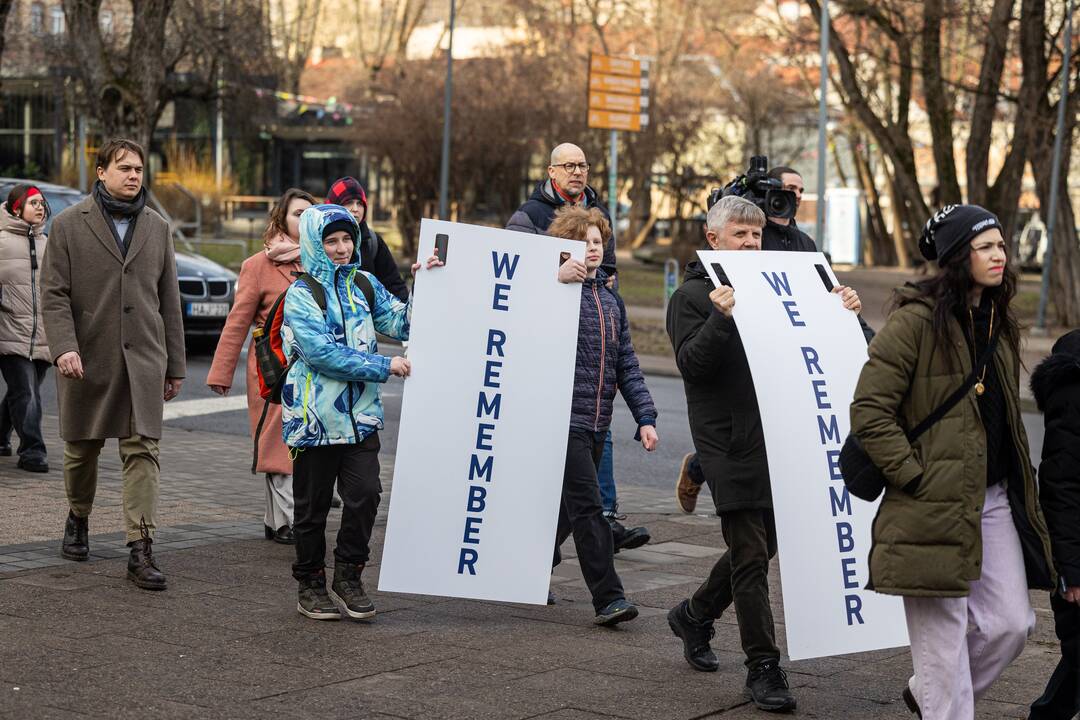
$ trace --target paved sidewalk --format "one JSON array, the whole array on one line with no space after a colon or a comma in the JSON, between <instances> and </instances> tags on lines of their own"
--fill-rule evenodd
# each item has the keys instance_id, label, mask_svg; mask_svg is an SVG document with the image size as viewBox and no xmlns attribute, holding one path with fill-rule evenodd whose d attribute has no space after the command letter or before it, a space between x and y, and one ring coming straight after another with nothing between
<instances>
[{"instance_id":1,"label":"paved sidewalk","mask_svg":"<svg viewBox=\"0 0 1080 720\"><path fill-rule=\"evenodd\" d=\"M17 471L11 458L0 458L0 491L5 495L0 562L0 717L25 719L83 717L120 718L540 718L564 720L591 718L763 718L741 695L745 675L733 612L717 623L715 643L722 665L715 675L693 672L682 659L681 644L667 628L665 612L697 586L724 547L716 517L679 515L670 494L637 487L619 488L633 524L647 524L654 536L651 545L616 556L629 597L643 609L640 619L612 631L594 627L587 593L569 544L551 585L560 602L551 608L372 592L379 614L373 624L311 622L295 612L295 585L290 576L291 548L261 540L262 480L249 474L245 439L167 428L162 444L163 497L157 553L171 585L165 593L140 592L127 582L119 515L118 461L103 463L99 501L91 523L92 561L76 564L58 560L60 525L66 512L59 471L41 477ZM911 669L908 651L902 649L786 664L802 718L911 718L897 695ZM1046 598L1035 593L1040 625L1023 653L979 707L979 719L1026 718L1025 705L1038 695L1058 658ZM373 558L380 558L388 496L385 492L373 542ZM770 577L782 648L783 616L775 562ZM364 572L369 589L377 587L378 564ZM393 459L384 458L384 486L389 491Z\"/></svg>"}]
</instances>

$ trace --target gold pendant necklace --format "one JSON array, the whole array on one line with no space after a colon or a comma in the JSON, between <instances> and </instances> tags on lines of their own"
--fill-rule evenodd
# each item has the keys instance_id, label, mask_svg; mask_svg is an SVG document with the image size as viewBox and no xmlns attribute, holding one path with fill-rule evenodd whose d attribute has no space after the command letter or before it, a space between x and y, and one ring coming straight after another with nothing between
<instances>
[{"instance_id":1,"label":"gold pendant necklace","mask_svg":"<svg viewBox=\"0 0 1080 720\"><path fill-rule=\"evenodd\" d=\"M987 365L984 365L981 373L974 387L977 396L982 396L985 392L986 388L984 382L987 370ZM987 338L987 344L989 344L993 329L994 313L994 305L991 305L991 309L989 326ZM971 324L973 344L975 340L975 329L972 310L969 306L969 320ZM988 359L987 364L993 360Z\"/></svg>"}]
</instances>

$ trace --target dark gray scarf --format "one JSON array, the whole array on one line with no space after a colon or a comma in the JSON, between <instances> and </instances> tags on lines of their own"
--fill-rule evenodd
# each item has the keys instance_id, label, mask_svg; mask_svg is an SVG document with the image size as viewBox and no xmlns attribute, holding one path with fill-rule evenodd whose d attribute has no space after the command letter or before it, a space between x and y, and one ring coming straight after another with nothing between
<instances>
[{"instance_id":1,"label":"dark gray scarf","mask_svg":"<svg viewBox=\"0 0 1080 720\"><path fill-rule=\"evenodd\" d=\"M111 232L121 253L125 258L134 233L137 216L144 208L146 201L146 188L142 187L134 199L128 201L116 199L109 194L102 182L99 180L94 183L92 193L106 220L106 224ZM130 222L122 239L119 235L113 221L113 217L129 218Z\"/></svg>"}]
</instances>

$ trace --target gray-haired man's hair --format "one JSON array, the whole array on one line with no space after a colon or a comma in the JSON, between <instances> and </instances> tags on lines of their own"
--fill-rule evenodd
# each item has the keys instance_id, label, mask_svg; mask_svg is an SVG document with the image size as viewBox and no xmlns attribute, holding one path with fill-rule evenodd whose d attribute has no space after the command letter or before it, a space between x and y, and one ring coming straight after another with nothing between
<instances>
[{"instance_id":1,"label":"gray-haired man's hair","mask_svg":"<svg viewBox=\"0 0 1080 720\"><path fill-rule=\"evenodd\" d=\"M726 224L731 223L764 227L766 223L766 217L763 211L752 202L743 198L731 195L723 197L710 208L707 215L706 228L719 233Z\"/></svg>"}]
</instances>

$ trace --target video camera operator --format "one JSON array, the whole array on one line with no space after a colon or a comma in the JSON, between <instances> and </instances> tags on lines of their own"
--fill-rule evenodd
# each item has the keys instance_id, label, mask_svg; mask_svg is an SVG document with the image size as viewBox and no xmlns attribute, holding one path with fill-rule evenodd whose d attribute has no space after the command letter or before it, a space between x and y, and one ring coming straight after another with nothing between
<instances>
[{"instance_id":1,"label":"video camera operator","mask_svg":"<svg viewBox=\"0 0 1080 720\"><path fill-rule=\"evenodd\" d=\"M749 200L762 209L766 216L766 224L763 230L761 249L775 251L792 251L815 252L819 250L813 239L797 227L795 216L801 202L804 185L801 175L791 167L777 166L768 171L768 158L764 156L753 156L746 172L721 189L714 189L708 201L710 208L720 197L734 195Z\"/></svg>"}]
</instances>

